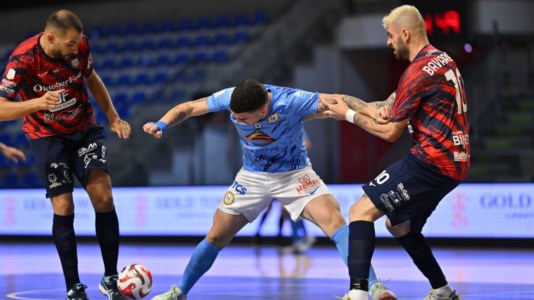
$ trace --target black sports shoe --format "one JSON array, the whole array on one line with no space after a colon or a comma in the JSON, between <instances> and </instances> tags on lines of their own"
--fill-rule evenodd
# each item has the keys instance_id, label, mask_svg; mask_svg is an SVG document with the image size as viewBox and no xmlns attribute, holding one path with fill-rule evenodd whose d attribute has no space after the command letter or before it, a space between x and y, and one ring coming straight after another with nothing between
<instances>
[{"instance_id":1,"label":"black sports shoe","mask_svg":"<svg viewBox=\"0 0 534 300\"><path fill-rule=\"evenodd\" d=\"M89 300L89 299L85 291L87 287L87 286L81 283L77 283L72 289L68 291L66 296L66 300Z\"/></svg>"},{"instance_id":2,"label":"black sports shoe","mask_svg":"<svg viewBox=\"0 0 534 300\"><path fill-rule=\"evenodd\" d=\"M101 281L99 285L99 291L104 295L108 296L109 300L129 300L129 298L123 295L118 291L117 286L118 275L114 275L110 276L104 276Z\"/></svg>"}]
</instances>

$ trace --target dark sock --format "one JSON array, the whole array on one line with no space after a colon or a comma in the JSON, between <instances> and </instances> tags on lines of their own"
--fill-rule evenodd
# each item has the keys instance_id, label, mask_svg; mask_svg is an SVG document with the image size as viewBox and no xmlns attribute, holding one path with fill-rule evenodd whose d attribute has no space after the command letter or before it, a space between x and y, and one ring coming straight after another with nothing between
<instances>
[{"instance_id":1,"label":"dark sock","mask_svg":"<svg viewBox=\"0 0 534 300\"><path fill-rule=\"evenodd\" d=\"M74 223L74 215L66 216L62 216L54 214L53 219L53 225L52 232L54 243L58 252L63 271L67 291L71 289L76 284L80 282L78 270L77 247L73 223Z\"/></svg>"},{"instance_id":2,"label":"dark sock","mask_svg":"<svg viewBox=\"0 0 534 300\"><path fill-rule=\"evenodd\" d=\"M117 268L119 245L119 224L115 209L111 210L113 211L102 213L96 211L95 218L96 234L100 246L105 269L105 276L117 275Z\"/></svg>"},{"instance_id":3,"label":"dark sock","mask_svg":"<svg viewBox=\"0 0 534 300\"><path fill-rule=\"evenodd\" d=\"M438 263L435 258L429 245L424 237L421 233L415 233L411 232L397 239L410 256L417 267L430 282L433 289L437 289L446 285L447 281Z\"/></svg>"},{"instance_id":4,"label":"dark sock","mask_svg":"<svg viewBox=\"0 0 534 300\"><path fill-rule=\"evenodd\" d=\"M357 221L349 223L349 250L348 259L349 275L351 279L351 289L358 289L368 291L368 279L371 261L375 246L375 236L374 223L365 221Z\"/></svg>"}]
</instances>

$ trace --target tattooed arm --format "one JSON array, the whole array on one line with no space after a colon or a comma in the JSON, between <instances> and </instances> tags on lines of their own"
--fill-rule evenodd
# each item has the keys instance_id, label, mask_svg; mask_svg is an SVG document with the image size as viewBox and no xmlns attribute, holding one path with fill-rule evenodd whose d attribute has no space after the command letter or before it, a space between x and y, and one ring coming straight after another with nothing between
<instances>
[{"instance_id":1,"label":"tattooed arm","mask_svg":"<svg viewBox=\"0 0 534 300\"><path fill-rule=\"evenodd\" d=\"M389 122L389 112L393 104L395 97L395 92L386 99L387 100L369 103L355 97L346 95L336 95L331 99L322 99L322 104L329 108L325 113L330 114L338 119L352 118L346 120L357 125L368 132L376 136L391 142L397 140L402 134L409 120L408 119L397 122ZM351 109L353 113L347 113Z\"/></svg>"},{"instance_id":2,"label":"tattooed arm","mask_svg":"<svg viewBox=\"0 0 534 300\"><path fill-rule=\"evenodd\" d=\"M200 99L186 102L177 105L168 111L159 121L164 122L168 127L181 123L191 117L203 115L209 112L207 101L207 97L205 97ZM147 133L159 138L161 137L163 133L160 127L158 129L158 125L152 122L148 122L143 126L143 130Z\"/></svg>"},{"instance_id":3,"label":"tattooed arm","mask_svg":"<svg viewBox=\"0 0 534 300\"><path fill-rule=\"evenodd\" d=\"M307 121L317 119L331 118L335 118L339 120L343 120L345 118L339 118L335 115L330 113L327 105L323 104L326 103L331 102L335 99L341 95L327 94L321 93L320 96L319 100L320 100L318 103L317 114L311 114L305 117L304 121Z\"/></svg>"}]
</instances>

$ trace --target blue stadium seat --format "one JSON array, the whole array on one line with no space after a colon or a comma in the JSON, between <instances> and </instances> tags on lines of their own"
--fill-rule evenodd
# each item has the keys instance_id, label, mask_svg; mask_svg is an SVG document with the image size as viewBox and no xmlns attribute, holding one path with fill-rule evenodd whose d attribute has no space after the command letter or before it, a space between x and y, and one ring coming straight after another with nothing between
<instances>
[{"instance_id":1,"label":"blue stadium seat","mask_svg":"<svg viewBox=\"0 0 534 300\"><path fill-rule=\"evenodd\" d=\"M172 32L177 30L175 23L171 20L165 20L161 22L160 27L160 32Z\"/></svg>"},{"instance_id":2,"label":"blue stadium seat","mask_svg":"<svg viewBox=\"0 0 534 300\"><path fill-rule=\"evenodd\" d=\"M251 23L250 19L248 15L243 13L239 13L234 16L234 21L237 26L247 26Z\"/></svg>"},{"instance_id":3,"label":"blue stadium seat","mask_svg":"<svg viewBox=\"0 0 534 300\"><path fill-rule=\"evenodd\" d=\"M134 60L131 57L127 56L123 56L119 61L117 65L115 66L118 68L126 68L134 66L135 64Z\"/></svg>"},{"instance_id":4,"label":"blue stadium seat","mask_svg":"<svg viewBox=\"0 0 534 300\"><path fill-rule=\"evenodd\" d=\"M208 17L206 16L202 16L198 18L196 24L196 29L209 29L214 28L212 20Z\"/></svg>"},{"instance_id":5,"label":"blue stadium seat","mask_svg":"<svg viewBox=\"0 0 534 300\"><path fill-rule=\"evenodd\" d=\"M217 45L227 45L232 44L233 40L232 37L228 35L229 34L222 32L224 33L219 33L215 36L214 40L214 44Z\"/></svg>"},{"instance_id":6,"label":"blue stadium seat","mask_svg":"<svg viewBox=\"0 0 534 300\"><path fill-rule=\"evenodd\" d=\"M190 38L186 36L180 36L176 41L176 47L190 47L194 45L193 41Z\"/></svg>"},{"instance_id":7,"label":"blue stadium seat","mask_svg":"<svg viewBox=\"0 0 534 300\"><path fill-rule=\"evenodd\" d=\"M213 42L211 38L207 35L198 35L195 41L196 46L200 46L198 47L205 46L209 46L213 45Z\"/></svg>"},{"instance_id":8,"label":"blue stadium seat","mask_svg":"<svg viewBox=\"0 0 534 300\"><path fill-rule=\"evenodd\" d=\"M186 64L190 63L190 59L189 55L184 53L179 53L181 54L177 54L175 58L175 64L180 65Z\"/></svg>"},{"instance_id":9,"label":"blue stadium seat","mask_svg":"<svg viewBox=\"0 0 534 300\"><path fill-rule=\"evenodd\" d=\"M168 37L167 37L160 39L157 43L156 48L161 49L170 49L174 47L176 43L170 38Z\"/></svg>"},{"instance_id":10,"label":"blue stadium seat","mask_svg":"<svg viewBox=\"0 0 534 300\"><path fill-rule=\"evenodd\" d=\"M166 72L159 72L155 74L154 74L152 78L152 84L154 84L159 85L164 84L169 80L169 76L168 75Z\"/></svg>"},{"instance_id":11,"label":"blue stadium seat","mask_svg":"<svg viewBox=\"0 0 534 300\"><path fill-rule=\"evenodd\" d=\"M146 102L147 97L146 93L143 91L136 91L132 96L130 102L131 105L135 105L143 103L145 100Z\"/></svg>"},{"instance_id":12,"label":"blue stadium seat","mask_svg":"<svg viewBox=\"0 0 534 300\"><path fill-rule=\"evenodd\" d=\"M134 41L128 39L128 40L125 41L120 45L119 50L122 52L133 51L137 51L141 49L140 45Z\"/></svg>"},{"instance_id":13,"label":"blue stadium seat","mask_svg":"<svg viewBox=\"0 0 534 300\"><path fill-rule=\"evenodd\" d=\"M244 31L239 31L234 34L234 42L237 43L243 43L248 42L249 38L250 38L248 33Z\"/></svg>"},{"instance_id":14,"label":"blue stadium seat","mask_svg":"<svg viewBox=\"0 0 534 300\"><path fill-rule=\"evenodd\" d=\"M134 22L131 22L127 24L126 25L121 31L121 35L135 35L144 33L141 31L145 28L140 27L138 23Z\"/></svg>"},{"instance_id":15,"label":"blue stadium seat","mask_svg":"<svg viewBox=\"0 0 534 300\"><path fill-rule=\"evenodd\" d=\"M213 53L212 61L217 63L221 63L227 61L229 57L228 53L227 52L223 50L220 50Z\"/></svg>"},{"instance_id":16,"label":"blue stadium seat","mask_svg":"<svg viewBox=\"0 0 534 300\"><path fill-rule=\"evenodd\" d=\"M194 57L193 59L195 63L204 63L209 62L210 58L207 52L201 51L194 53Z\"/></svg>"},{"instance_id":17,"label":"blue stadium seat","mask_svg":"<svg viewBox=\"0 0 534 300\"><path fill-rule=\"evenodd\" d=\"M134 80L135 84L138 85L146 85L150 84L150 80L148 74L144 73L141 73L137 74Z\"/></svg>"},{"instance_id":18,"label":"blue stadium seat","mask_svg":"<svg viewBox=\"0 0 534 300\"><path fill-rule=\"evenodd\" d=\"M171 58L168 54L160 54L162 55L157 56L155 60L154 65L159 66L170 66L174 64L175 62L175 60Z\"/></svg>"},{"instance_id":19,"label":"blue stadium seat","mask_svg":"<svg viewBox=\"0 0 534 300\"><path fill-rule=\"evenodd\" d=\"M192 30L196 29L196 26L192 19L183 19L179 21L177 25L177 28L179 31Z\"/></svg>"},{"instance_id":20,"label":"blue stadium seat","mask_svg":"<svg viewBox=\"0 0 534 300\"><path fill-rule=\"evenodd\" d=\"M216 27L231 27L235 25L235 22L229 16L225 15L220 15L216 17L215 22Z\"/></svg>"},{"instance_id":21,"label":"blue stadium seat","mask_svg":"<svg viewBox=\"0 0 534 300\"><path fill-rule=\"evenodd\" d=\"M116 82L117 86L125 86L133 84L133 81L129 74L125 74L123 73L116 78Z\"/></svg>"},{"instance_id":22,"label":"blue stadium seat","mask_svg":"<svg viewBox=\"0 0 534 300\"><path fill-rule=\"evenodd\" d=\"M141 50L155 50L156 48L156 44L152 38L145 38L147 39L143 39L139 44L140 51Z\"/></svg>"},{"instance_id":23,"label":"blue stadium seat","mask_svg":"<svg viewBox=\"0 0 534 300\"><path fill-rule=\"evenodd\" d=\"M261 11L254 13L252 20L252 25L262 25L267 23L268 21L268 14L265 12Z\"/></svg>"}]
</instances>

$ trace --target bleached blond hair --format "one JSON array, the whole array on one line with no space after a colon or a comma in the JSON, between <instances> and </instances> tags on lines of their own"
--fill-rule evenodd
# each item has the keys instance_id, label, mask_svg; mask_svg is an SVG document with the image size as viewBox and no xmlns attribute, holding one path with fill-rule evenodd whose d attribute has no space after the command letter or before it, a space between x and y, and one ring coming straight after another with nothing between
<instances>
[{"instance_id":1,"label":"bleached blond hair","mask_svg":"<svg viewBox=\"0 0 534 300\"><path fill-rule=\"evenodd\" d=\"M387 30L388 26L393 23L397 24L401 28L406 28L416 34L421 34L426 36L426 29L424 20L418 9L414 6L410 5L402 5L392 10L388 15L383 18L382 22L385 29Z\"/></svg>"}]
</instances>

